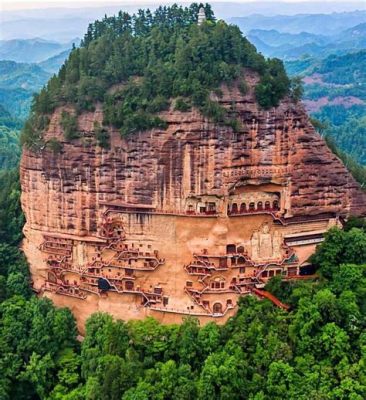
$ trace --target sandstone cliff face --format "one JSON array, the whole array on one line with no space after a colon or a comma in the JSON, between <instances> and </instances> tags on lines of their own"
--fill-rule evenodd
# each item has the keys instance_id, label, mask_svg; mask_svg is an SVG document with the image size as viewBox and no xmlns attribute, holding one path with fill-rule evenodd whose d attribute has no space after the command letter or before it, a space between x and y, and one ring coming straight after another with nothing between
<instances>
[{"instance_id":1,"label":"sandstone cliff face","mask_svg":"<svg viewBox=\"0 0 366 400\"><path fill-rule=\"evenodd\" d=\"M60 109L53 116L45 138L55 137L64 142L62 154L56 155L49 151L35 153L25 150L21 161L22 202L28 225L84 235L97 231L98 212L101 202L118 200L122 202L152 205L159 209L170 211L183 209L185 198L191 194L215 194L223 197L236 184L254 179L256 183L270 179L290 181L290 201L289 212L293 215L305 215L326 212L335 212L343 215L364 213L366 197L342 164L328 149L323 141L311 126L302 107L283 102L276 110L260 111L254 101L252 93L244 97L235 89L225 90L221 103L231 108L233 102L242 124L242 130L238 133L233 133L230 128L218 127L208 122L196 111L185 113L173 111L162 114L169 124L167 131L154 130L137 134L124 140L115 129L110 129L112 148L107 151L95 145L93 138L93 121L103 121L100 107L93 113L85 113L79 117L79 128L83 138L65 144L60 124Z\"/></svg>"},{"instance_id":2,"label":"sandstone cliff face","mask_svg":"<svg viewBox=\"0 0 366 400\"><path fill-rule=\"evenodd\" d=\"M55 137L63 143L62 153L56 155L47 149L37 153L24 149L21 162L22 206L26 216L25 235L25 251L31 262L36 287L41 288L46 277L40 271L48 262L40 247L45 234L66 235L76 243L103 239L101 228L109 211L132 214L136 211L134 223L129 225L127 237L137 237L137 226L146 224L146 215L153 219L155 214L177 216L185 214L184 220L179 220L169 232L172 222L156 222L153 236L143 232L137 240L159 242L159 227L163 232L164 242L158 245L167 265L173 261L165 257L164 250L177 243L177 233L185 230L189 226L189 237L182 235L181 240L194 240L196 234L198 242L174 256L174 263L180 271L198 249L227 245L227 233L233 224L229 213L245 215L236 210L241 201L258 216L248 226L246 235L235 241L235 233L230 233L230 243L244 241L253 259L258 252L251 249L251 234L276 217L285 226L287 221L303 220L311 216L326 215L328 219L351 215L366 215L366 196L339 160L330 151L311 125L302 106L283 101L278 108L265 111L258 108L253 93L253 85L257 77L248 73L246 80L252 83L249 93L243 97L236 87L223 88L223 95L219 102L241 121L241 130L235 133L230 128L213 125L195 110L183 113L172 110L160 114L168 123L168 129L142 132L123 139L117 130L110 128L111 150L105 150L96 145L93 129L94 121L103 122L102 107L97 105L95 112L84 113L79 116L78 123L81 138L67 143L60 126L60 109L53 114L45 139ZM200 226L199 210L204 213L226 221L223 225ZM268 209L276 208L268 222L261 211L267 207L268 196ZM176 296L183 305L192 300L183 291ZM278 233L282 238L287 234L304 234L300 229ZM211 231L221 240L208 240ZM320 231L315 227L305 229L305 233ZM72 265L79 264L74 253ZM85 256L84 262L89 262L90 254ZM300 257L304 262L309 253ZM66 305L73 303L71 299L66 301ZM319 230L327 230L327 224ZM90 312L99 308L92 306Z\"/></svg>"}]
</instances>

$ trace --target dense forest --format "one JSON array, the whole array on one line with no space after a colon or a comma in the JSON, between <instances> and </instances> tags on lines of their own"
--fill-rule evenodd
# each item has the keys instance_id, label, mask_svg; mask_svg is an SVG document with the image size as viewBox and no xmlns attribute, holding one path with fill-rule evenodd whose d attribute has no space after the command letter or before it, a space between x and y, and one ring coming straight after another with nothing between
<instances>
[{"instance_id":1,"label":"dense forest","mask_svg":"<svg viewBox=\"0 0 366 400\"><path fill-rule=\"evenodd\" d=\"M285 283L278 277L272 278L266 288L292 307L289 312L278 309L267 300L260 301L251 296L242 298L237 314L221 327L212 322L202 327L195 318L187 318L182 325L162 325L151 317L141 321L117 321L107 314L96 313L87 321L85 337L78 341L76 325L69 309L57 309L45 298L39 299L31 293L28 266L18 248L23 220L19 204L19 185L16 171L7 171L0 174L0 400L172 400L251 399L255 400L310 399L344 399L361 400L366 397L366 222L352 218L343 230L331 229L313 257L319 278L312 281Z\"/></svg>"},{"instance_id":2,"label":"dense forest","mask_svg":"<svg viewBox=\"0 0 366 400\"><path fill-rule=\"evenodd\" d=\"M182 111L188 111L193 106L199 108L203 114L217 123L228 125L236 129L238 121L209 96L213 92L220 97L220 83L229 83L241 77L243 68L247 67L258 72L261 78L256 88L257 100L262 107L267 108L278 105L280 99L289 94L296 95L296 83L292 85L285 72L282 62L277 59L265 59L242 35L238 27L216 20L209 5L205 6L207 21L198 27L197 20L199 3L185 8L174 5L170 7L160 7L153 13L148 10L140 10L136 16L121 12L115 17L107 17L90 25L80 48L75 48L60 71L37 96L32 109L32 114L23 132L23 142L28 146L39 146L42 130L47 125L48 115L58 106L64 104L74 105L77 112L92 109L97 101L103 103L104 124L116 126L125 135L155 127L165 129L166 123L156 114L166 109L174 102L175 107ZM241 81L241 88L246 89L246 83Z\"/></svg>"}]
</instances>

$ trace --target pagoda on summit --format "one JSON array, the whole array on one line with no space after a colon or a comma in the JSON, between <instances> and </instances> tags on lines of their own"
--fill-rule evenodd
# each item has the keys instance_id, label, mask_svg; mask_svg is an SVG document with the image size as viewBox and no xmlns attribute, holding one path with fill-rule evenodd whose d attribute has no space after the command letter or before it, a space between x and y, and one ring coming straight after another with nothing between
<instances>
[{"instance_id":1,"label":"pagoda on summit","mask_svg":"<svg viewBox=\"0 0 366 400\"><path fill-rule=\"evenodd\" d=\"M203 24L202 23L206 20L206 16L205 11L203 7L202 6L199 10L198 17L198 24L199 26Z\"/></svg>"}]
</instances>

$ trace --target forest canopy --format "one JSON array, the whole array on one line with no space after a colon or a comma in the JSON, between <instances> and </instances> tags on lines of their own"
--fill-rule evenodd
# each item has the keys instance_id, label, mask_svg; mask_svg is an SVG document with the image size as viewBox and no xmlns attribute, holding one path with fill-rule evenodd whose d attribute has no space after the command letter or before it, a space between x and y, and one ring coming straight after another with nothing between
<instances>
[{"instance_id":1,"label":"forest canopy","mask_svg":"<svg viewBox=\"0 0 366 400\"><path fill-rule=\"evenodd\" d=\"M167 124L156 114L170 107L174 99L178 109L188 111L194 106L216 123L228 125L235 129L238 123L218 103L210 99L210 93L218 89L222 83L230 83L242 77L244 67L257 72L261 78L256 88L257 100L262 107L267 108L278 105L279 101L290 92L291 84L285 72L282 62L278 59L266 60L241 33L238 27L216 20L209 4L204 5L207 19L200 27L197 23L199 3L184 8L180 6L160 7L153 13L149 10L139 10L135 16L122 12L112 17L107 17L90 25L80 47L73 50L57 76L52 77L47 85L35 98L29 123L23 133L23 143L33 146L39 136L39 120L50 114L58 106L67 104L74 106L77 111L92 110L97 102L103 103L105 125L112 125L120 129L122 135L156 127L164 129ZM245 81L240 85L245 88Z\"/></svg>"}]
</instances>

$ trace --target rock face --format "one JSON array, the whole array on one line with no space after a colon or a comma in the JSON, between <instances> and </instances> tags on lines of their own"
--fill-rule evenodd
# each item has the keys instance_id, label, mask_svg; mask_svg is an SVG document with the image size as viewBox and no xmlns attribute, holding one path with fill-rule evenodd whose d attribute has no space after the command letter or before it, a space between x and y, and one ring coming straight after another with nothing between
<instances>
[{"instance_id":1,"label":"rock face","mask_svg":"<svg viewBox=\"0 0 366 400\"><path fill-rule=\"evenodd\" d=\"M160 115L168 122L168 129L140 132L124 140L114 128L109 128L111 148L106 150L96 146L93 121L103 122L101 107L97 105L95 112L82 113L78 120L81 139L66 142L60 123L61 108L53 114L45 139L56 138L64 144L60 155L45 149L38 153L24 150L21 163L22 204L26 217L24 249L30 263L35 289L52 298L57 305L71 307L81 327L90 313L100 310L107 311L120 318L129 319L152 315L164 322L179 322L185 314L197 315L204 323L213 318L223 321L234 312L239 296L250 293L264 294L259 291L264 282L273 275L280 274L286 279L293 279L309 272L306 261L329 227L339 224L339 217L366 214L366 196L342 164L330 151L311 125L302 107L285 100L276 108L266 112L258 108L251 88L244 97L235 86L223 89L223 96L218 101L242 122L239 132L210 123L196 110L183 113L171 110ZM252 88L257 78L248 72L246 79Z\"/></svg>"}]
</instances>

